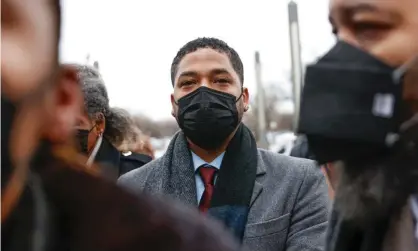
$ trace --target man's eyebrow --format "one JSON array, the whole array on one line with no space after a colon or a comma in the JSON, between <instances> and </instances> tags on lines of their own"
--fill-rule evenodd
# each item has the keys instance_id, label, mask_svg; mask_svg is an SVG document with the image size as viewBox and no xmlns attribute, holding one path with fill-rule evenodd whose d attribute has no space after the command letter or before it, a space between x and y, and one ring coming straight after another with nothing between
<instances>
[{"instance_id":1,"label":"man's eyebrow","mask_svg":"<svg viewBox=\"0 0 418 251\"><path fill-rule=\"evenodd\" d=\"M377 6L369 3L352 3L352 4L348 2L345 4L343 8L347 11L353 12L378 12L382 9Z\"/></svg>"},{"instance_id":2,"label":"man's eyebrow","mask_svg":"<svg viewBox=\"0 0 418 251\"><path fill-rule=\"evenodd\" d=\"M330 10L330 14L328 18L333 30L333 33L336 34L337 32L337 26L335 20L336 15L348 17L351 17L357 14L364 13L376 13L382 16L384 16L394 21L398 21L401 17L399 13L397 13L389 8L383 8L380 6L367 2L362 2L362 0L356 1L346 1L336 8Z\"/></svg>"},{"instance_id":3,"label":"man's eyebrow","mask_svg":"<svg viewBox=\"0 0 418 251\"><path fill-rule=\"evenodd\" d=\"M179 78L182 77L194 77L198 75L195 71L184 71L186 72L182 72L179 76Z\"/></svg>"},{"instance_id":4,"label":"man's eyebrow","mask_svg":"<svg viewBox=\"0 0 418 251\"><path fill-rule=\"evenodd\" d=\"M353 14L364 13L378 13L379 15L383 15L388 18L395 20L400 20L398 19L402 16L400 14L396 12L393 8L390 8L390 6L382 6L374 4L367 2L357 2L352 3L348 2L344 4L343 9L346 13L353 15Z\"/></svg>"},{"instance_id":5,"label":"man's eyebrow","mask_svg":"<svg viewBox=\"0 0 418 251\"><path fill-rule=\"evenodd\" d=\"M178 79L179 79L183 77L196 77L198 75L197 72L193 71L183 71L185 72L181 72L177 78L175 80L175 84L173 85L177 86L179 84Z\"/></svg>"},{"instance_id":6,"label":"man's eyebrow","mask_svg":"<svg viewBox=\"0 0 418 251\"><path fill-rule=\"evenodd\" d=\"M378 12L382 11L376 6L368 3L344 2L339 5L339 6L332 9L331 10L328 19L331 24L331 25L335 25L335 21L333 16L338 12L339 15L350 15L361 12Z\"/></svg>"}]
</instances>

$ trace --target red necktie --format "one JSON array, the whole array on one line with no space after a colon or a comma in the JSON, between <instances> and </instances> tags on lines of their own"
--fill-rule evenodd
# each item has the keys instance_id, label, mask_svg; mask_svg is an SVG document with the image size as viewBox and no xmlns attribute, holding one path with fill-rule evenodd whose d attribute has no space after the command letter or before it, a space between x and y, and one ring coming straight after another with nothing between
<instances>
[{"instance_id":1,"label":"red necktie","mask_svg":"<svg viewBox=\"0 0 418 251\"><path fill-rule=\"evenodd\" d=\"M201 166L198 170L204 184L205 189L199 204L199 209L201 212L205 212L209 209L210 205L210 202L213 194L214 188L214 177L217 170L217 169L209 165L203 165L205 166Z\"/></svg>"}]
</instances>

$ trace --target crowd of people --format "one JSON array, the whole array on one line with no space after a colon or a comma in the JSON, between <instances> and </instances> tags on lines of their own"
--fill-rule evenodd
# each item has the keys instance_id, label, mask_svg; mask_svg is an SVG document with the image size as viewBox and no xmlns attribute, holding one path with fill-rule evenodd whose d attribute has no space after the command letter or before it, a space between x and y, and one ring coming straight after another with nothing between
<instances>
[{"instance_id":1,"label":"crowd of people","mask_svg":"<svg viewBox=\"0 0 418 251\"><path fill-rule=\"evenodd\" d=\"M5 250L174 250L331 251L363 251L418 250L418 17L418 0L383 1L379 0L330 0L330 19L337 41L334 47L315 63L307 67L298 128L299 137L289 156L258 148L253 134L241 120L249 108L249 92L244 83L244 66L237 51L220 39L207 37L193 39L180 48L171 65L172 103L171 115L175 118L181 130L175 134L163 156L155 159L148 140L127 110L110 106L108 92L99 71L92 66L60 63L58 46L60 38L61 10L60 0L36 1L2 0L1 139L2 144L1 247Z\"/></svg>"}]
</instances>

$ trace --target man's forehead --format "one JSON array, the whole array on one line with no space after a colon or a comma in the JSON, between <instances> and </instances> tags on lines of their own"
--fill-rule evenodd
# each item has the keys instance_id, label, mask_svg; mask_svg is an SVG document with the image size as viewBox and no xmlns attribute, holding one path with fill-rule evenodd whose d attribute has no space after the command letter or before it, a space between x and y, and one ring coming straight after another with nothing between
<instances>
[{"instance_id":1,"label":"man's forehead","mask_svg":"<svg viewBox=\"0 0 418 251\"><path fill-rule=\"evenodd\" d=\"M186 55L181 61L178 68L180 73L186 71L209 71L215 68L223 68L229 70L233 70L232 65L227 55L225 54L209 48L202 48L204 49L199 49Z\"/></svg>"},{"instance_id":2,"label":"man's forehead","mask_svg":"<svg viewBox=\"0 0 418 251\"><path fill-rule=\"evenodd\" d=\"M358 9L379 10L386 10L391 9L396 6L400 6L398 5L403 3L401 2L410 1L408 0L330 0L330 10L332 11L338 9Z\"/></svg>"}]
</instances>

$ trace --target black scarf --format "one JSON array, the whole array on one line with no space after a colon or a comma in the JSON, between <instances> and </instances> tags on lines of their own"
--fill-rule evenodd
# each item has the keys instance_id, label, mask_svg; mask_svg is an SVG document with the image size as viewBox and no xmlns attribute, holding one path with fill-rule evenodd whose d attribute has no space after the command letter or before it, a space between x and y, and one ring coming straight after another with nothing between
<instances>
[{"instance_id":1,"label":"black scarf","mask_svg":"<svg viewBox=\"0 0 418 251\"><path fill-rule=\"evenodd\" d=\"M208 213L224 222L225 225L232 230L237 237L242 240L247 221L251 198L256 176L257 162L257 147L256 142L250 130L245 125L241 124L238 129L235 135L228 146L220 168L211 203Z\"/></svg>"},{"instance_id":2,"label":"black scarf","mask_svg":"<svg viewBox=\"0 0 418 251\"><path fill-rule=\"evenodd\" d=\"M257 161L257 147L256 142L251 132L245 125L241 124L238 128L227 149L223 159L215 187L208 214L223 222L227 228L229 228L238 239L242 240L248 216L253 189L256 177ZM163 162L164 170L161 175L165 177L161 184L163 193L171 196L187 204L197 206L196 199L196 194L195 173L190 150L185 136L182 132L178 132L173 138L166 152L162 158Z\"/></svg>"}]
</instances>

